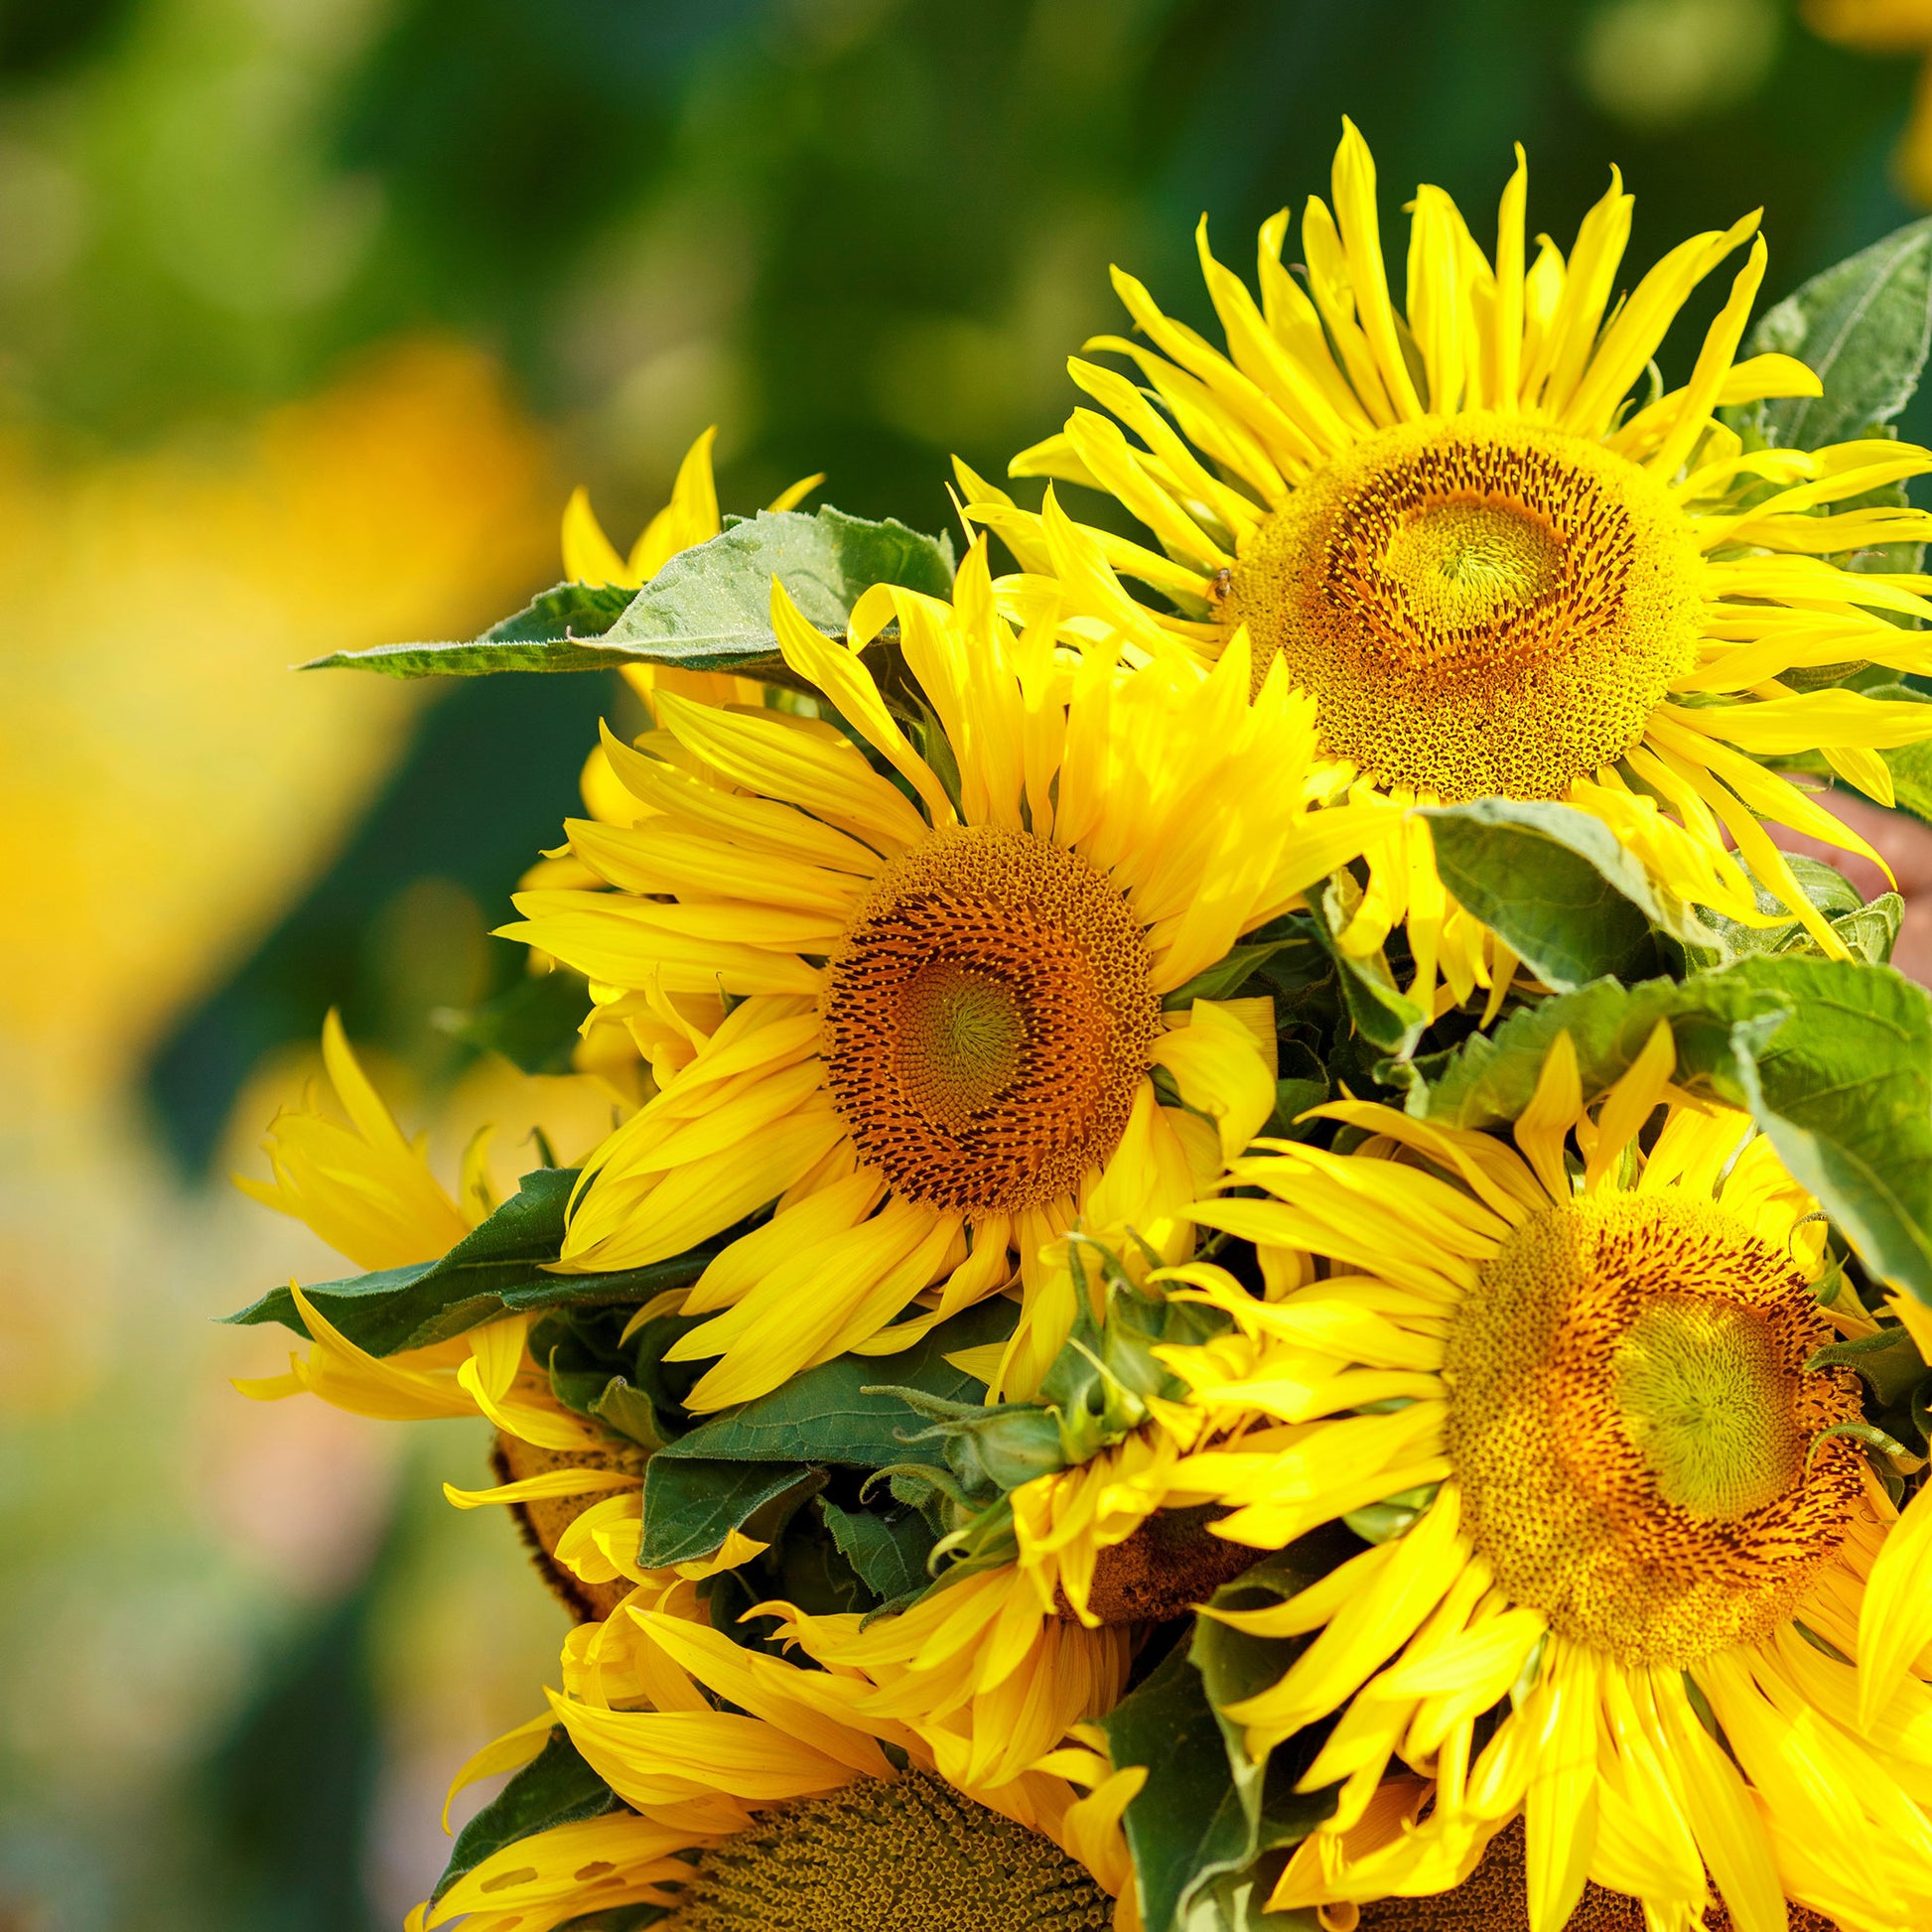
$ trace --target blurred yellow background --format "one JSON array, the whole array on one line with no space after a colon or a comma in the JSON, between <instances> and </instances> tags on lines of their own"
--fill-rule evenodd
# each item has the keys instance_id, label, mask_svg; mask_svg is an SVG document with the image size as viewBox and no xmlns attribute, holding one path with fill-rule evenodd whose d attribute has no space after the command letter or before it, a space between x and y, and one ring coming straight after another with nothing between
<instances>
[{"instance_id":1,"label":"blurred yellow background","mask_svg":"<svg viewBox=\"0 0 1932 1932\"><path fill-rule=\"evenodd\" d=\"M1424 176L1481 209L1526 141L1537 224L1562 232L1620 161L1639 197L1632 260L1766 202L1774 294L1915 213L1932 133L1913 121L1932 9L1829 0L995 0L971 10L904 0L12 0L0 9L0 1921L3 1932L343 1932L395 1923L442 1866L442 1787L471 1748L532 1711L562 1624L495 1519L447 1511L439 1479L475 1480L483 1448L464 1424L402 1433L308 1403L244 1404L225 1379L279 1367L274 1337L208 1325L275 1280L345 1272L312 1238L226 1187L310 1065L323 1012L337 1004L409 1127L429 1127L447 1171L503 1075L427 1023L509 983L512 949L488 937L518 872L553 838L611 690L598 677L503 679L446 689L288 668L322 651L473 632L553 579L563 496L587 480L613 531L634 530L696 431L717 422L724 501L744 509L821 468L842 506L940 528L950 451L991 473L1065 413L1064 354L1113 318L1105 265L1127 261L1191 316L1191 223L1207 207L1225 256L1265 213L1319 187L1341 112L1357 117L1382 162L1386 220Z\"/></svg>"}]
</instances>

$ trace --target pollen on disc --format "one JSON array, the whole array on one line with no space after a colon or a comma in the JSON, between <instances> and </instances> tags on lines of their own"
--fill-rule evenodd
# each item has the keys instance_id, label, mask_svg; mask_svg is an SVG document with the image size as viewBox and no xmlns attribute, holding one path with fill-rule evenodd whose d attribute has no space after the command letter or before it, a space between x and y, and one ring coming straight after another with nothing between
<instances>
[{"instance_id":1,"label":"pollen on disc","mask_svg":"<svg viewBox=\"0 0 1932 1932\"><path fill-rule=\"evenodd\" d=\"M1125 1128L1160 1022L1143 929L1115 885L1079 856L1024 831L976 827L939 831L881 876L830 964L821 1009L829 1086L862 1156L908 1198L970 1215L1009 1212L1061 1197L1110 1157Z\"/></svg>"},{"instance_id":2,"label":"pollen on disc","mask_svg":"<svg viewBox=\"0 0 1932 1932\"><path fill-rule=\"evenodd\" d=\"M1695 664L1703 611L1702 559L1683 514L1667 491L1641 468L1588 439L1479 411L1379 431L1308 479L1270 517L1231 580L1228 615L1251 632L1257 684L1279 654L1293 681L1315 697L1324 750L1390 786L1408 786L1451 802L1487 794L1546 799L1629 751L1673 680Z\"/></svg>"}]
</instances>

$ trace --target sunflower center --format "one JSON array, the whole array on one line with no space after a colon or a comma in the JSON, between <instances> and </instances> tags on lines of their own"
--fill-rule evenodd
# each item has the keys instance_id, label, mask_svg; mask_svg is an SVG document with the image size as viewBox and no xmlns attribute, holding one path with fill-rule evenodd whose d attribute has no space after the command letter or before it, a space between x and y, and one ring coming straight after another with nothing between
<instances>
[{"instance_id":1,"label":"sunflower center","mask_svg":"<svg viewBox=\"0 0 1932 1932\"><path fill-rule=\"evenodd\" d=\"M1666 1502L1713 1521L1731 1521L1772 1503L1789 1485L1803 1459L1804 1442L1795 1424L1786 1368L1771 1329L1758 1311L1707 1297L1660 1298L1644 1307L1614 1349L1614 1400L1628 1435Z\"/></svg>"},{"instance_id":2,"label":"sunflower center","mask_svg":"<svg viewBox=\"0 0 1932 1932\"><path fill-rule=\"evenodd\" d=\"M1106 1932L1114 1905L1081 1866L1044 1838L915 1770L895 1780L867 1779L824 1797L782 1805L703 1855L663 1932Z\"/></svg>"},{"instance_id":3,"label":"sunflower center","mask_svg":"<svg viewBox=\"0 0 1932 1932\"><path fill-rule=\"evenodd\" d=\"M1407 786L1452 801L1487 794L1550 798L1630 749L1672 680L1695 663L1702 608L1700 556L1674 499L1645 472L1590 440L1483 411L1380 430L1297 487L1268 521L1232 576L1230 614L1251 631L1258 683L1278 653L1295 683L1315 695L1324 750L1391 786Z\"/></svg>"},{"instance_id":4,"label":"sunflower center","mask_svg":"<svg viewBox=\"0 0 1932 1932\"><path fill-rule=\"evenodd\" d=\"M1536 1214L1515 1231L1458 1311L1449 1338L1449 1443L1472 1538L1506 1591L1549 1616L1553 1628L1629 1663L1679 1668L1731 1644L1759 1639L1787 1617L1845 1537L1861 1485L1860 1453L1843 1438L1814 1439L1859 1412L1855 1384L1846 1370L1807 1373L1802 1364L1832 1334L1790 1263L1717 1206L1660 1193L1578 1200Z\"/></svg>"},{"instance_id":5,"label":"sunflower center","mask_svg":"<svg viewBox=\"0 0 1932 1932\"><path fill-rule=\"evenodd\" d=\"M973 1215L1010 1212L1060 1197L1111 1155L1124 1131L1160 1021L1143 930L1116 888L1083 859L1028 832L980 827L939 831L882 875L831 962L822 1003L822 1044L832 1093L863 1158L909 1198Z\"/></svg>"},{"instance_id":6,"label":"sunflower center","mask_svg":"<svg viewBox=\"0 0 1932 1932\"><path fill-rule=\"evenodd\" d=\"M1433 501L1411 512L1397 527L1381 557L1380 568L1419 631L1436 636L1499 624L1555 588L1561 579L1562 541L1548 524L1513 507L1487 500Z\"/></svg>"},{"instance_id":7,"label":"sunflower center","mask_svg":"<svg viewBox=\"0 0 1932 1932\"><path fill-rule=\"evenodd\" d=\"M1359 1923L1362 1932L1530 1932L1526 1868L1526 1828L1520 1816L1492 1839L1471 1874L1447 1892L1412 1898L1391 1897L1362 1906ZM1645 1912L1638 1900L1587 1879L1580 1901L1563 1932L1646 1932ZM1836 1932L1830 1921L1798 1903L1786 1902L1786 1932ZM1705 1932L1734 1932L1734 1920L1721 1901L1709 1906L1701 1921Z\"/></svg>"},{"instance_id":8,"label":"sunflower center","mask_svg":"<svg viewBox=\"0 0 1932 1932\"><path fill-rule=\"evenodd\" d=\"M907 983L901 1001L902 1031L897 1046L901 1090L918 1113L958 1130L1011 1089L1021 1071L1027 1043L1027 1016L1012 984L994 974L945 958L922 967Z\"/></svg>"}]
</instances>

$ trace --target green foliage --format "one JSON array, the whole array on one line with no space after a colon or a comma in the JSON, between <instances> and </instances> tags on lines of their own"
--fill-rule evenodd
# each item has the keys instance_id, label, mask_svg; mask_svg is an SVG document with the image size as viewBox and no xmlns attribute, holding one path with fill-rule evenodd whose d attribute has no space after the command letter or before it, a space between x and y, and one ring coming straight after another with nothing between
<instances>
[{"instance_id":1,"label":"green foliage","mask_svg":"<svg viewBox=\"0 0 1932 1932\"><path fill-rule=\"evenodd\" d=\"M735 521L717 537L673 557L637 592L561 584L473 642L399 644L328 655L304 668L352 667L404 678L513 671L607 670L627 659L700 671L752 671L777 664L777 643L768 618L772 579L780 580L806 620L830 634L842 634L852 606L866 589L880 583L897 584L937 597L949 595L954 561L949 538L925 536L893 519L872 522L826 506L815 513L761 511L754 518Z\"/></svg>"},{"instance_id":2,"label":"green foliage","mask_svg":"<svg viewBox=\"0 0 1932 1932\"><path fill-rule=\"evenodd\" d=\"M430 1017L441 1032L479 1049L498 1051L526 1074L555 1075L571 1072L581 1024L590 1008L589 990L583 976L560 966L547 973L522 976L495 998L468 1011L439 1010Z\"/></svg>"},{"instance_id":3,"label":"green foliage","mask_svg":"<svg viewBox=\"0 0 1932 1932\"><path fill-rule=\"evenodd\" d=\"M1292 1754L1259 1763L1248 1756L1244 1727L1225 1719L1219 1710L1278 1682L1302 1646L1299 1640L1259 1639L1200 1615L1186 1644L1177 1644L1152 1676L1100 1721L1114 1766L1145 1765L1148 1780L1124 1813L1123 1824L1137 1871L1147 1932L1288 1931L1305 1923L1296 1915L1264 1915L1233 1880L1251 1872L1257 1859L1298 1842L1333 1810L1333 1790L1302 1795L1292 1789L1307 1761ZM1347 1540L1319 1532L1265 1560L1214 1594L1213 1606L1222 1610L1259 1608L1296 1594L1332 1567Z\"/></svg>"},{"instance_id":4,"label":"green foliage","mask_svg":"<svg viewBox=\"0 0 1932 1932\"><path fill-rule=\"evenodd\" d=\"M1347 1017L1369 1045L1402 1058L1413 1051L1431 1018L1401 992L1383 950L1364 955L1344 951L1337 941L1361 899L1363 890L1350 873L1339 872L1332 876L1314 905L1309 932L1332 959Z\"/></svg>"},{"instance_id":5,"label":"green foliage","mask_svg":"<svg viewBox=\"0 0 1932 1932\"><path fill-rule=\"evenodd\" d=\"M1448 889L1472 914L1497 932L1547 986L1564 993L1604 975L1628 978L1654 969L1653 925L1681 939L1706 939L1706 930L1688 908L1672 904L1655 892L1644 869L1598 818L1560 804L1485 798L1467 804L1427 810L1440 873Z\"/></svg>"},{"instance_id":6,"label":"green foliage","mask_svg":"<svg viewBox=\"0 0 1932 1932\"><path fill-rule=\"evenodd\" d=\"M646 1464L639 1562L644 1568L661 1568L713 1556L735 1529L767 1543L792 1513L825 1485L825 1473L794 1462L744 1462L672 1459L659 1452Z\"/></svg>"},{"instance_id":7,"label":"green foliage","mask_svg":"<svg viewBox=\"0 0 1932 1932\"><path fill-rule=\"evenodd\" d=\"M661 1291L694 1283L712 1256L708 1247L644 1268L611 1274L577 1275L546 1273L542 1264L556 1259L562 1246L565 1207L578 1174L575 1170L540 1169L524 1176L516 1193L440 1259L304 1289L319 1311L350 1341L377 1357L444 1340L506 1312L643 1303ZM308 1332L287 1286L279 1286L226 1320L241 1325L278 1322L305 1336Z\"/></svg>"},{"instance_id":8,"label":"green foliage","mask_svg":"<svg viewBox=\"0 0 1932 1932\"><path fill-rule=\"evenodd\" d=\"M589 642L606 634L637 594L626 587L563 583L546 590L524 608L470 641L398 643L354 651L329 653L304 665L304 669L358 668L400 678L456 674L475 675L507 670L573 670L608 669L614 660Z\"/></svg>"},{"instance_id":9,"label":"green foliage","mask_svg":"<svg viewBox=\"0 0 1932 1932\"><path fill-rule=\"evenodd\" d=\"M1415 1065L1408 1110L1452 1126L1485 1127L1511 1122L1528 1102L1549 1044L1565 1029L1576 1046L1587 1099L1624 1072L1661 1018L1674 1029L1680 1078L1750 1112L1796 1179L1814 1192L1874 1277L1932 1303L1932 998L1889 969L1787 955L1747 960L1679 984L1658 979L1626 988L1606 979L1524 1012L1452 1051Z\"/></svg>"},{"instance_id":10,"label":"green foliage","mask_svg":"<svg viewBox=\"0 0 1932 1932\"><path fill-rule=\"evenodd\" d=\"M476 1814L458 1834L447 1865L432 1893L432 1902L442 1897L457 1880L505 1847L537 1833L621 1809L621 1802L581 1755L561 1726L556 1726L538 1756L514 1774L498 1795Z\"/></svg>"},{"instance_id":11,"label":"green foliage","mask_svg":"<svg viewBox=\"0 0 1932 1932\"><path fill-rule=\"evenodd\" d=\"M935 1539L927 1520L917 1510L897 1509L883 1514L869 1509L848 1510L825 1496L817 1500L823 1521L841 1555L880 1601L889 1603L921 1591L928 1583L927 1565Z\"/></svg>"},{"instance_id":12,"label":"green foliage","mask_svg":"<svg viewBox=\"0 0 1932 1932\"><path fill-rule=\"evenodd\" d=\"M1898 416L1915 392L1932 339L1932 218L1910 223L1817 275L1764 314L1751 335L1749 352L1778 351L1798 357L1820 374L1824 395L1764 400L1726 413L1735 427L1769 445L1810 449L1864 436Z\"/></svg>"},{"instance_id":13,"label":"green foliage","mask_svg":"<svg viewBox=\"0 0 1932 1932\"><path fill-rule=\"evenodd\" d=\"M759 1513L786 1503L793 1509L825 1486L832 1469L878 1470L905 1460L908 1440L925 1428L926 1416L905 1398L908 1391L951 1405L983 1394L985 1384L945 1360L946 1355L1005 1338L1017 1313L1011 1303L991 1299L941 1323L899 1357L845 1356L800 1374L772 1393L707 1420L653 1455L645 1471L640 1561L651 1568L711 1555L734 1528L770 1542L754 1524ZM865 1532L847 1526L839 1546L864 1578L869 1564L883 1577L912 1548L910 1531L896 1559ZM897 1389L877 1386L887 1373L897 1379Z\"/></svg>"},{"instance_id":14,"label":"green foliage","mask_svg":"<svg viewBox=\"0 0 1932 1932\"><path fill-rule=\"evenodd\" d=\"M1831 866L1799 854L1787 854L1787 861L1811 903L1822 912L1854 957L1875 966L1887 963L1902 923L1903 901L1896 893L1884 893L1865 903L1844 875ZM1748 926L1706 908L1704 916L1715 945L1687 944L1685 950L1688 963L1701 968L1720 966L1745 958L1796 953L1825 956L1815 937L1797 919L1787 917L1770 926ZM1768 915L1785 911L1784 902L1752 878L1758 909Z\"/></svg>"}]
</instances>

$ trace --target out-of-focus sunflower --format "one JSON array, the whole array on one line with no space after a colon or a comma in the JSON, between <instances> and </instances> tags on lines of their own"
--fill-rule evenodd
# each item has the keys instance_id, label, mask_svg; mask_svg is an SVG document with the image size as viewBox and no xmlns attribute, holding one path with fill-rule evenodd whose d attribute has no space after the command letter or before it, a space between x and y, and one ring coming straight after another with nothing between
<instances>
[{"instance_id":1,"label":"out-of-focus sunflower","mask_svg":"<svg viewBox=\"0 0 1932 1932\"><path fill-rule=\"evenodd\" d=\"M1802 10L1805 24L1822 39L1875 56L1932 56L1932 5L1926 0L1806 0ZM1921 207L1932 206L1932 58L1924 58L1909 119L1893 160L1900 187Z\"/></svg>"},{"instance_id":2,"label":"out-of-focus sunflower","mask_svg":"<svg viewBox=\"0 0 1932 1932\"><path fill-rule=\"evenodd\" d=\"M1271 1305L1227 1295L1219 1305L1267 1347L1251 1374L1171 1354L1196 1405L1271 1414L1277 1426L1185 1458L1173 1479L1233 1507L1215 1533L1267 1549L1371 1503L1400 1503L1411 1523L1274 1609L1210 1612L1257 1636L1312 1636L1278 1683L1226 1709L1258 1754L1311 1724L1334 1722L1299 1788L1338 1785L1336 1812L1296 1852L1272 1898L1276 1907L1322 1905L1344 1926L1357 1902L1443 1892L1468 1877L1494 1834L1523 1815L1529 1932L1563 1928L1589 1881L1641 1902L1653 1932L1699 1927L1713 1882L1742 1932L1784 1928L1788 1898L1849 1927L1901 1928L1932 1916L1932 1697L1924 1655L1932 1630L1932 1504L1921 1493L1900 1517L1865 1468L1851 1371L1812 1363L1821 1344L1873 1327L1862 1311L1822 1309L1823 1219L1743 1114L1691 1102L1673 1087L1673 1035L1661 1025L1626 1073L1587 1107L1569 1035L1559 1035L1508 1146L1352 1101L1324 1110L1371 1137L1348 1156L1286 1143L1233 1164L1243 1191L1198 1209L1206 1224L1327 1258L1331 1273ZM1396 1757L1418 1775L1395 1797L1384 1781Z\"/></svg>"},{"instance_id":3,"label":"out-of-focus sunflower","mask_svg":"<svg viewBox=\"0 0 1932 1932\"><path fill-rule=\"evenodd\" d=\"M686 1399L701 1412L748 1399L847 1350L890 1352L1011 1282L1077 1215L1173 1238L1192 1175L1212 1174L1273 1108L1272 1045L1205 1002L1169 1015L1162 1004L1388 826L1379 801L1317 815L1300 807L1300 777L1313 752L1311 708L1277 672L1255 692L1239 649L1205 680L1191 665L1154 664L1123 680L1111 643L1067 661L1050 621L1016 635L995 612L983 545L974 547L947 604L889 587L867 594L853 615L849 649L813 630L774 585L772 617L787 665L824 695L898 781L886 777L830 723L772 710L717 709L658 693L662 729L635 751L609 737L605 752L639 805L634 828L571 822L571 851L618 892L521 894L525 922L506 929L686 1034L696 1053L584 1167L559 1267L595 1273L683 1253L775 1199L778 1211L714 1259L684 1307L714 1316L673 1345L673 1360L719 1358ZM929 720L920 753L890 709L861 652L893 617ZM1023 1316L1004 1387L1028 1394L1060 1343ZM1156 1068L1184 1105L1160 1104Z\"/></svg>"},{"instance_id":4,"label":"out-of-focus sunflower","mask_svg":"<svg viewBox=\"0 0 1932 1932\"><path fill-rule=\"evenodd\" d=\"M1139 1923L1119 1815L1142 1782L1140 1771L1115 1772L1093 1751L1068 1743L1013 1777L963 1790L937 1772L934 1743L960 1740L867 1714L872 1685L860 1672L809 1670L745 1647L711 1626L691 1580L629 1567L616 1539L603 1543L636 1584L618 1612L575 1632L564 1653L564 1692L550 1694L552 1712L475 1758L458 1782L534 1756L554 1721L624 1808L517 1840L466 1872L439 1898L411 1916L411 1932L425 1932L469 1912L465 1932L540 1932L584 1914L636 1903L664 1907L666 1932L946 1932L963 1922L995 1932L1131 1932Z\"/></svg>"},{"instance_id":5,"label":"out-of-focus sunflower","mask_svg":"<svg viewBox=\"0 0 1932 1932\"><path fill-rule=\"evenodd\" d=\"M1071 371L1096 402L1011 468L1108 491L1150 528L1158 549L1073 522L1050 491L1036 516L961 467L967 515L1005 538L1025 573L1001 584L1003 607L1031 613L1061 599L1072 635L1117 635L1154 657L1214 658L1245 630L1257 685L1278 662L1316 704L1320 751L1305 782L1323 799L1373 789L1405 802L1460 802L1483 795L1563 801L1598 816L1676 897L1751 920L1753 899L1725 836L1834 958L1845 951L1759 824L1766 818L1868 856L1864 843L1762 761L1814 750L1863 791L1891 800L1881 752L1932 736L1932 712L1844 690L1787 688L1783 675L1855 659L1932 671L1932 646L1886 614L1932 615L1923 577L1851 574L1828 559L1872 543L1923 540L1932 518L1909 508L1830 507L1932 468L1932 454L1888 440L1750 452L1713 414L1721 404L1820 391L1814 372L1783 354L1734 359L1766 260L1756 239L1684 386L1631 398L1691 290L1756 229L1757 215L1678 245L1607 312L1632 217L1619 178L1584 220L1568 259L1547 236L1526 260L1524 162L1504 189L1493 264L1441 189L1416 192L1403 316L1389 297L1369 149L1348 123L1332 171L1335 210L1311 197L1301 229L1307 281L1284 264L1286 210L1260 230L1260 304L1198 236L1203 274L1229 344L1225 354L1162 312L1138 280L1114 271L1138 333L1088 345L1137 361L1150 389L1084 358ZM1423 980L1469 936L1439 933L1447 907L1422 821L1379 850L1348 943L1370 951L1405 916Z\"/></svg>"}]
</instances>

